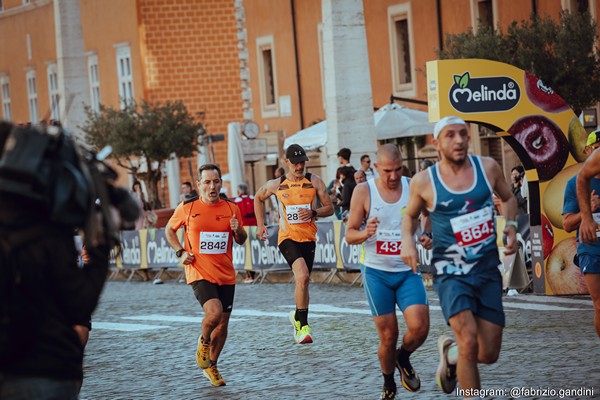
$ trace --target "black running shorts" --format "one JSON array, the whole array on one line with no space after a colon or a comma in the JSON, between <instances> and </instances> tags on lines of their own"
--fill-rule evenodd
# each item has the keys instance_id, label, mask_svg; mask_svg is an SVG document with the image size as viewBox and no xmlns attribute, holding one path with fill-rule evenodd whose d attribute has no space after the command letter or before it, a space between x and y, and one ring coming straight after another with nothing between
<instances>
[{"instance_id":1,"label":"black running shorts","mask_svg":"<svg viewBox=\"0 0 600 400\"><path fill-rule=\"evenodd\" d=\"M290 239L286 239L280 243L278 247L291 268L293 263L299 258L304 258L306 264L308 268L309 273L312 271L315 255L316 242L312 241L306 242L297 242Z\"/></svg>"},{"instance_id":2,"label":"black running shorts","mask_svg":"<svg viewBox=\"0 0 600 400\"><path fill-rule=\"evenodd\" d=\"M203 306L205 302L211 299L218 299L222 302L223 312L227 313L231 313L234 299L235 289L235 285L220 285L204 280L199 280L191 283L192 288L195 296L201 305Z\"/></svg>"}]
</instances>

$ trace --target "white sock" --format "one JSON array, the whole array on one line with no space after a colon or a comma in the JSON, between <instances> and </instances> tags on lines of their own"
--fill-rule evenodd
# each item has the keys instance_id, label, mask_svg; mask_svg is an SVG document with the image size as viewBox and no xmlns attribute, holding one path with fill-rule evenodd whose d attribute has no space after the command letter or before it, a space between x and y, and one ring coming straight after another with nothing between
<instances>
[{"instance_id":1,"label":"white sock","mask_svg":"<svg viewBox=\"0 0 600 400\"><path fill-rule=\"evenodd\" d=\"M448 349L447 356L448 363L452 365L456 365L458 357L458 349L456 344L452 344Z\"/></svg>"}]
</instances>

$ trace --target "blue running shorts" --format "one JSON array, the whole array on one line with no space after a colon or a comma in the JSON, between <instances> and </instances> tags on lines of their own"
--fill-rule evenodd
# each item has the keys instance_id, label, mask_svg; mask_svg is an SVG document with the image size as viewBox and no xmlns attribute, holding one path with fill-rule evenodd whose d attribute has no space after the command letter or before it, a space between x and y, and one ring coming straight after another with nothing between
<instances>
[{"instance_id":1,"label":"blue running shorts","mask_svg":"<svg viewBox=\"0 0 600 400\"><path fill-rule=\"evenodd\" d=\"M600 274L600 256L598 255L589 254L585 253L586 254L580 254L577 256L580 270L584 274Z\"/></svg>"},{"instance_id":2,"label":"blue running shorts","mask_svg":"<svg viewBox=\"0 0 600 400\"><path fill-rule=\"evenodd\" d=\"M452 316L464 310L471 310L475 316L500 326L505 326L505 317L502 304L502 278L498 266L500 262L496 251L487 255L465 275L453 275L445 274L433 276L434 288L438 294L442 311L447 323Z\"/></svg>"},{"instance_id":3,"label":"blue running shorts","mask_svg":"<svg viewBox=\"0 0 600 400\"><path fill-rule=\"evenodd\" d=\"M395 312L396 303L402 312L408 307L412 305L419 304L428 305L428 300L421 274L415 274L412 270L399 272L387 272L361 265L360 266L364 291L373 316L379 316Z\"/></svg>"}]
</instances>

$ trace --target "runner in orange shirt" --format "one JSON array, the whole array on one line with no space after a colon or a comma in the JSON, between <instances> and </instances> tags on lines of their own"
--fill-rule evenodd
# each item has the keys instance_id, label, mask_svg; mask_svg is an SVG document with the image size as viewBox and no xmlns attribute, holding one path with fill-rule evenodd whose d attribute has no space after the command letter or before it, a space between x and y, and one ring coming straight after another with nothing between
<instances>
[{"instance_id":1,"label":"runner in orange shirt","mask_svg":"<svg viewBox=\"0 0 600 400\"><path fill-rule=\"evenodd\" d=\"M198 173L198 186L200 197L191 198L178 205L165 230L166 239L175 250L180 262L185 266L186 282L192 286L194 293L205 313L202 323L202 331L198 341L196 362L213 386L224 386L225 382L217 369L217 361L227 337L228 325L232 309L235 291L236 273L233 267L232 256L233 240L242 245L248 237L243 227L241 212L236 204L218 197L222 186L221 172L218 166L210 164L200 166ZM183 248L175 233L181 226L185 226L184 244Z\"/></svg>"},{"instance_id":2,"label":"runner in orange shirt","mask_svg":"<svg viewBox=\"0 0 600 400\"><path fill-rule=\"evenodd\" d=\"M294 336L297 343L302 344L313 343L312 332L307 320L308 316L309 294L308 285L315 255L316 239L317 228L315 222L315 217L325 217L333 214L333 207L325 185L319 176L309 173L305 173L305 164L308 160L304 149L296 144L292 144L286 151L286 164L288 168L287 174L267 182L259 189L255 196L254 204L257 221L257 237L264 241L269 236L264 221L264 201L268 200L272 194L278 198L279 218L278 242L279 248L292 270L295 278L295 294L296 310L291 312L289 317L294 329ZM316 197L318 197L322 207L316 208Z\"/></svg>"}]
</instances>

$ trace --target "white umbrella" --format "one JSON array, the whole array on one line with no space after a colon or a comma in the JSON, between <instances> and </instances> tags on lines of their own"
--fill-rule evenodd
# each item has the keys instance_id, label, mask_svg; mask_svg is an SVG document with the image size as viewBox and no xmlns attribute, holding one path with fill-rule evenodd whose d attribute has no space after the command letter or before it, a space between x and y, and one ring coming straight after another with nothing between
<instances>
[{"instance_id":1,"label":"white umbrella","mask_svg":"<svg viewBox=\"0 0 600 400\"><path fill-rule=\"evenodd\" d=\"M305 151L313 150L326 145L327 143L327 128L326 121L322 121L302 130L284 140L284 150L288 148L292 144L297 144L303 147Z\"/></svg>"},{"instance_id":2,"label":"white umbrella","mask_svg":"<svg viewBox=\"0 0 600 400\"><path fill-rule=\"evenodd\" d=\"M408 108L398 104L387 104L374 113L374 121L377 140L426 135L432 133L434 125L428 121L428 113L426 112ZM327 124L325 120L299 131L284 140L284 149L295 143L301 145L306 151L316 149L327 144Z\"/></svg>"},{"instance_id":3,"label":"white umbrella","mask_svg":"<svg viewBox=\"0 0 600 400\"><path fill-rule=\"evenodd\" d=\"M433 132L434 124L429 122L427 112L411 109L398 104L392 103L384 106L374 113L374 118L376 135L378 140L390 139L404 137L419 136L429 134Z\"/></svg>"},{"instance_id":4,"label":"white umbrella","mask_svg":"<svg viewBox=\"0 0 600 400\"><path fill-rule=\"evenodd\" d=\"M237 195L237 189L238 185L244 182L245 169L244 162L244 154L242 148L240 132L241 131L239 123L228 123L228 154L229 178L231 185L231 196L234 197Z\"/></svg>"}]
</instances>

